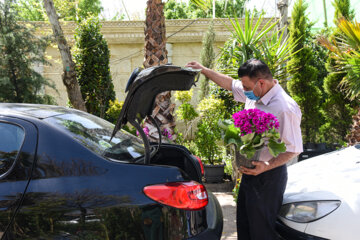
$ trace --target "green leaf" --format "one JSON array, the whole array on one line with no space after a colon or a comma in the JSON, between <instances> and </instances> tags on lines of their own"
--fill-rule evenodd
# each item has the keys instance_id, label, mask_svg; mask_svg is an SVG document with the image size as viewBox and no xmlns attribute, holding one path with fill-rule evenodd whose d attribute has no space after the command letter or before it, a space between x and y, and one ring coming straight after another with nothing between
<instances>
[{"instance_id":1,"label":"green leaf","mask_svg":"<svg viewBox=\"0 0 360 240\"><path fill-rule=\"evenodd\" d=\"M272 140L274 139L270 139L268 144L268 148L270 153L273 157L277 157L280 153L282 153L286 151L286 148L285 143L281 142L282 143L277 143L279 142Z\"/></svg>"},{"instance_id":2,"label":"green leaf","mask_svg":"<svg viewBox=\"0 0 360 240\"><path fill-rule=\"evenodd\" d=\"M230 125L228 129L226 130L224 138L224 142L227 144L230 144L228 143L230 139L234 139L236 141L236 145L238 146L242 144L242 141L240 137L240 131L238 127L237 129L234 125Z\"/></svg>"},{"instance_id":3,"label":"green leaf","mask_svg":"<svg viewBox=\"0 0 360 240\"><path fill-rule=\"evenodd\" d=\"M251 145L253 144L245 144L240 147L240 154L245 155L246 158L251 159L254 155L256 151L256 149Z\"/></svg>"},{"instance_id":4,"label":"green leaf","mask_svg":"<svg viewBox=\"0 0 360 240\"><path fill-rule=\"evenodd\" d=\"M218 125L221 128L222 132L222 137L226 145L233 144L234 144L237 146L243 145L242 144L242 142L240 138L240 129L235 127L233 123L230 119L226 119L228 120L219 120Z\"/></svg>"},{"instance_id":5,"label":"green leaf","mask_svg":"<svg viewBox=\"0 0 360 240\"><path fill-rule=\"evenodd\" d=\"M261 139L261 135L257 134L255 134L255 136L252 141L253 145L256 144L258 144L259 143Z\"/></svg>"},{"instance_id":6,"label":"green leaf","mask_svg":"<svg viewBox=\"0 0 360 240\"><path fill-rule=\"evenodd\" d=\"M190 2L191 2L198 6L205 11L206 11L211 8L212 4L211 6L211 1L209 0L190 0Z\"/></svg>"},{"instance_id":7,"label":"green leaf","mask_svg":"<svg viewBox=\"0 0 360 240\"><path fill-rule=\"evenodd\" d=\"M254 138L255 134L254 132L250 134L247 134L243 136L240 137L241 139L244 143L248 143Z\"/></svg>"},{"instance_id":8,"label":"green leaf","mask_svg":"<svg viewBox=\"0 0 360 240\"><path fill-rule=\"evenodd\" d=\"M227 138L226 145L228 145L233 144L237 146L241 145L241 141L240 144L238 140L233 138L229 138L228 140Z\"/></svg>"},{"instance_id":9,"label":"green leaf","mask_svg":"<svg viewBox=\"0 0 360 240\"><path fill-rule=\"evenodd\" d=\"M267 131L264 133L265 138L266 137L267 138L278 139L280 138L280 134L274 129L271 129Z\"/></svg>"},{"instance_id":10,"label":"green leaf","mask_svg":"<svg viewBox=\"0 0 360 240\"><path fill-rule=\"evenodd\" d=\"M257 143L253 143L253 147L256 148L258 148L264 144L264 139L262 138L259 139L261 140Z\"/></svg>"},{"instance_id":11,"label":"green leaf","mask_svg":"<svg viewBox=\"0 0 360 240\"><path fill-rule=\"evenodd\" d=\"M230 125L233 125L233 122L229 119L221 120L221 118L218 122L218 126L224 130L227 130Z\"/></svg>"}]
</instances>

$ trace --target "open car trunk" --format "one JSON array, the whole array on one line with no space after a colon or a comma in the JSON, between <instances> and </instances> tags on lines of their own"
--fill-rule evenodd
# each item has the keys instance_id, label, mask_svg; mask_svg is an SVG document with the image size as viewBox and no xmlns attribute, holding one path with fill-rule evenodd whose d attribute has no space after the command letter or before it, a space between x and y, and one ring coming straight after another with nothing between
<instances>
[{"instance_id":1,"label":"open car trunk","mask_svg":"<svg viewBox=\"0 0 360 240\"><path fill-rule=\"evenodd\" d=\"M162 144L157 152L150 160L150 164L162 165L173 166L177 167L182 170L188 175L190 179L196 181L200 183L202 182L202 176L201 167L197 159L184 147L180 145L170 144Z\"/></svg>"}]
</instances>

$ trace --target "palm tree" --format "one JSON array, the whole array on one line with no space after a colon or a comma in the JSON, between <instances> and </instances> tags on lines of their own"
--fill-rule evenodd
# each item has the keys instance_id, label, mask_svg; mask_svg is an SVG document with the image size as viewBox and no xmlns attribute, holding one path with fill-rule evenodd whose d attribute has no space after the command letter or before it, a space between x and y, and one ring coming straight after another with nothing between
<instances>
[{"instance_id":1,"label":"palm tree","mask_svg":"<svg viewBox=\"0 0 360 240\"><path fill-rule=\"evenodd\" d=\"M160 0L148 0L147 5L145 25L145 57L143 64L145 68L162 65L168 63L166 45L166 39L165 20L163 8L165 4ZM175 138L174 134L175 122L173 115L175 104L171 104L171 92L169 91L158 94L155 102L156 106L152 114L152 116L160 126L161 131L167 130L168 133ZM151 122L147 120L143 126L149 128L149 135L154 141L159 137L155 126ZM212 0L189 0L205 10L208 9Z\"/></svg>"},{"instance_id":2,"label":"palm tree","mask_svg":"<svg viewBox=\"0 0 360 240\"><path fill-rule=\"evenodd\" d=\"M162 0L148 0L147 5L145 25L145 59L143 64L145 68L166 64L167 62L166 40L165 19L163 9L163 5Z\"/></svg>"},{"instance_id":3,"label":"palm tree","mask_svg":"<svg viewBox=\"0 0 360 240\"><path fill-rule=\"evenodd\" d=\"M332 55L331 56L337 64L333 67L336 72L345 74L345 77L341 80L340 85L341 89L345 92L350 100L358 99L360 95L360 22L346 20L344 17L338 20L338 27L340 31L339 36L337 41L332 41L323 37L319 39L321 44L329 49ZM360 108L357 114L353 118L353 125L350 133L347 137L350 145L360 142Z\"/></svg>"},{"instance_id":4,"label":"palm tree","mask_svg":"<svg viewBox=\"0 0 360 240\"><path fill-rule=\"evenodd\" d=\"M163 8L164 4L161 0L148 0L147 5L145 25L145 55L143 64L145 68L162 65L168 63L166 45L166 39L165 20ZM159 93L156 99L156 106L152 115L155 120L160 126L161 132L165 129L173 135L175 124L173 114L174 104L171 104L171 91ZM153 140L158 138L158 134L155 128L150 121L146 121L144 126L149 128L149 135Z\"/></svg>"}]
</instances>

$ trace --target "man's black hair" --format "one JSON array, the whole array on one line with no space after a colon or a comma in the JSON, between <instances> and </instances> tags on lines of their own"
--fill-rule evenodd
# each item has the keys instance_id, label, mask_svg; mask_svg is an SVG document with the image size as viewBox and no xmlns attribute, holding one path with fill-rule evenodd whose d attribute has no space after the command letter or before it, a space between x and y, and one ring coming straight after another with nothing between
<instances>
[{"instance_id":1,"label":"man's black hair","mask_svg":"<svg viewBox=\"0 0 360 240\"><path fill-rule=\"evenodd\" d=\"M272 75L270 70L268 66L262 61L257 59L251 58L253 59L250 59L241 65L238 70L238 74L239 78L244 77L242 76L247 76L250 78L257 78L272 79Z\"/></svg>"}]
</instances>

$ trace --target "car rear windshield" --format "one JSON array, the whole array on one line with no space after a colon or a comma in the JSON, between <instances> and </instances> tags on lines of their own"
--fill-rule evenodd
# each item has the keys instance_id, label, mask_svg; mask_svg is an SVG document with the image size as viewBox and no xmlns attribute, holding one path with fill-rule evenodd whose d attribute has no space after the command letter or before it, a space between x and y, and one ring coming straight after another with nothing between
<instances>
[{"instance_id":1,"label":"car rear windshield","mask_svg":"<svg viewBox=\"0 0 360 240\"><path fill-rule=\"evenodd\" d=\"M111 123L99 117L79 111L79 112L67 114L62 114L44 119L44 120L61 129L67 132L84 146L101 155L115 160L124 161L134 161L134 160L142 157L145 153L145 149L142 141L135 136L123 130L121 130L110 140L114 125Z\"/></svg>"}]
</instances>

